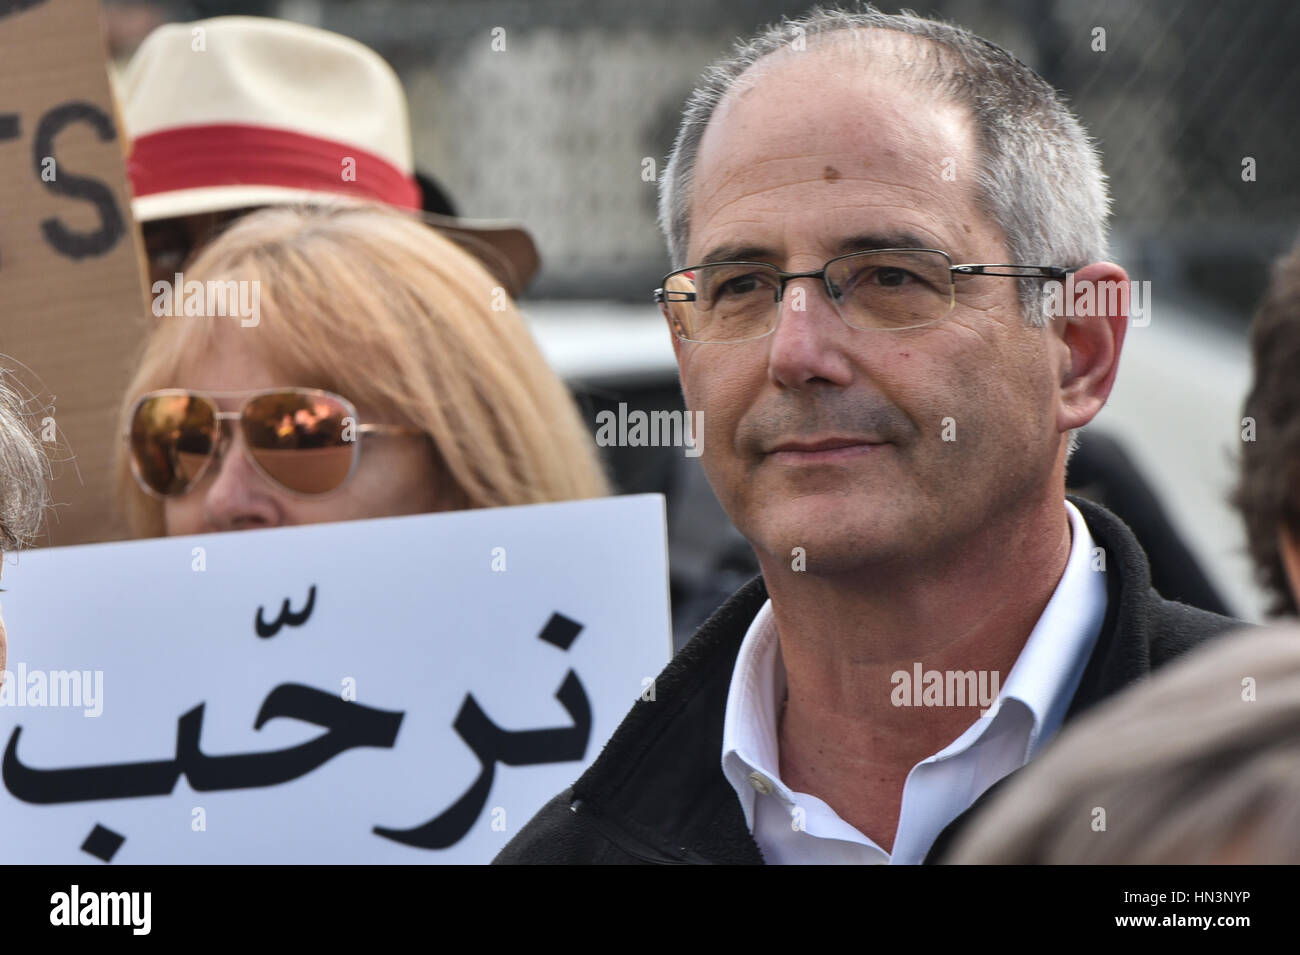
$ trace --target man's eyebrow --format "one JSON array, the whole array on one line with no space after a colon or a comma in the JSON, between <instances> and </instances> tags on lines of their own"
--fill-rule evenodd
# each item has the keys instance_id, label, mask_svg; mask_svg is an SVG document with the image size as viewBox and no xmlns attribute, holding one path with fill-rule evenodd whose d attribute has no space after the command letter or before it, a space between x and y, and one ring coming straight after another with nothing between
<instances>
[{"instance_id":1,"label":"man's eyebrow","mask_svg":"<svg viewBox=\"0 0 1300 955\"><path fill-rule=\"evenodd\" d=\"M748 262L771 262L775 257L774 252L769 248L763 246L738 244L732 245L724 244L715 247L705 254L699 264L739 261Z\"/></svg>"},{"instance_id":2,"label":"man's eyebrow","mask_svg":"<svg viewBox=\"0 0 1300 955\"><path fill-rule=\"evenodd\" d=\"M846 254L850 252L877 249L928 249L934 247L932 242L907 232L877 233L855 235L844 239L835 246L836 254Z\"/></svg>"},{"instance_id":3,"label":"man's eyebrow","mask_svg":"<svg viewBox=\"0 0 1300 955\"><path fill-rule=\"evenodd\" d=\"M833 245L833 255L840 255L856 251L902 248L906 249L933 248L932 241L907 232L877 232L850 236ZM722 244L711 249L697 264L705 264L736 261L775 263L779 257L770 247L748 244Z\"/></svg>"}]
</instances>

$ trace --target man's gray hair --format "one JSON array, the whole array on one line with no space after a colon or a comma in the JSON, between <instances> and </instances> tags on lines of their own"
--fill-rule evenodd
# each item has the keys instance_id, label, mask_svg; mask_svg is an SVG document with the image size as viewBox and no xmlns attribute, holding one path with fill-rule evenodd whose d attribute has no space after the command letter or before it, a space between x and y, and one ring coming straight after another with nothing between
<instances>
[{"instance_id":1,"label":"man's gray hair","mask_svg":"<svg viewBox=\"0 0 1300 955\"><path fill-rule=\"evenodd\" d=\"M8 373L0 367L0 549L17 550L29 544L39 530L47 501L46 479L48 467L46 455L27 424L24 404L16 388L10 384Z\"/></svg>"},{"instance_id":2,"label":"man's gray hair","mask_svg":"<svg viewBox=\"0 0 1300 955\"><path fill-rule=\"evenodd\" d=\"M974 176L976 200L1005 235L1010 263L1078 267L1106 258L1107 185L1096 146L1053 88L1005 50L955 25L919 17L911 12L889 15L867 6L855 12L815 8L807 16L773 25L753 39L738 42L730 56L713 63L687 101L679 131L661 180L658 215L674 269L686 267L692 184L699 143L715 110L747 70L770 53L801 48L810 57L816 40L830 36L856 42L859 54L865 58L881 48L879 30L919 38L916 44L889 44L888 59L944 97L970 110L978 149L978 168ZM1022 278L1019 289L1026 319L1038 325L1045 321L1039 282Z\"/></svg>"}]
</instances>

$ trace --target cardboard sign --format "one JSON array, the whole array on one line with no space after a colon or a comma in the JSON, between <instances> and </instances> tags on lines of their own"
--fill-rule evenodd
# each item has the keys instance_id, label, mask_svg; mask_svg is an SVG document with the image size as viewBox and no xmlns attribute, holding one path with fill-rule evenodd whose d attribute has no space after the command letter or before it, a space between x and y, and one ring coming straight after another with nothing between
<instances>
[{"instance_id":1,"label":"cardboard sign","mask_svg":"<svg viewBox=\"0 0 1300 955\"><path fill-rule=\"evenodd\" d=\"M581 775L638 697L653 700L653 680L671 655L663 497L641 496L39 550L6 557L4 615L9 631L8 675L0 694L0 745L4 745L0 863L203 863L487 863L543 804Z\"/></svg>"},{"instance_id":2,"label":"cardboard sign","mask_svg":"<svg viewBox=\"0 0 1300 955\"><path fill-rule=\"evenodd\" d=\"M97 4L79 0L11 0L0 5L0 215L0 362L17 371L23 389L34 396L32 411L52 464L54 508L48 520L49 538L40 542L58 545L115 539L125 536L112 504L111 465L117 438L119 405L146 326L146 300L120 142L109 86Z\"/></svg>"}]
</instances>

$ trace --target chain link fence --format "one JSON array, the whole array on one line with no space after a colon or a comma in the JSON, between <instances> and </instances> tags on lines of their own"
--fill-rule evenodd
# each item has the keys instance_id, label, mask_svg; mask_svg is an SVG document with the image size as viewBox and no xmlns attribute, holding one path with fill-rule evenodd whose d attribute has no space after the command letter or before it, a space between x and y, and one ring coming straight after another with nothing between
<instances>
[{"instance_id":1,"label":"chain link fence","mask_svg":"<svg viewBox=\"0 0 1300 955\"><path fill-rule=\"evenodd\" d=\"M663 271L664 251L655 224L655 183L646 179L651 163L656 175L672 143L680 107L699 73L735 39L783 16L806 13L808 4L755 0L713 5L691 0L598 3L569 0L292 0L285 2L108 3L109 18L132 23L114 34L114 53L124 58L149 22L239 13L287 17L350 35L375 48L397 67L409 94L417 161L448 187L463 215L522 219L535 232L545 260L533 296L641 298ZM1264 263L1287 243L1300 223L1300 126L1296 122L1300 90L1300 6L1289 0L1228 4L1204 0L1056 0L1001 3L947 0L917 10L952 20L1008 48L1064 92L1103 150L1114 198L1114 229L1124 251L1146 270L1184 281L1189 290L1244 317L1262 286Z\"/></svg>"}]
</instances>

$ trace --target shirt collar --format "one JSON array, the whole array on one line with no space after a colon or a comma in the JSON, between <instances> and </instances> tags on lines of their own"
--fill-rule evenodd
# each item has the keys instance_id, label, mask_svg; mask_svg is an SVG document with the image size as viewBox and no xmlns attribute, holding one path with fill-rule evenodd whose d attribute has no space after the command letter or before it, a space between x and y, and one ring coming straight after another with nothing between
<instances>
[{"instance_id":1,"label":"shirt collar","mask_svg":"<svg viewBox=\"0 0 1300 955\"><path fill-rule=\"evenodd\" d=\"M1105 554L1097 549L1082 514L1068 499L1065 504L1072 532L1071 550L1061 579L1004 683L996 706L1000 706L1003 699L1018 699L1030 710L1033 720L1028 756L1032 756L1060 728L1091 654L1104 619L1107 603Z\"/></svg>"},{"instance_id":2,"label":"shirt collar","mask_svg":"<svg viewBox=\"0 0 1300 955\"><path fill-rule=\"evenodd\" d=\"M747 631L739 650L728 693L723 734L723 772L737 793L748 824L752 832L755 792L747 779L752 771L758 771L779 786L779 754L776 733L777 708L785 696L787 684L771 602L769 598L764 602Z\"/></svg>"}]
</instances>

